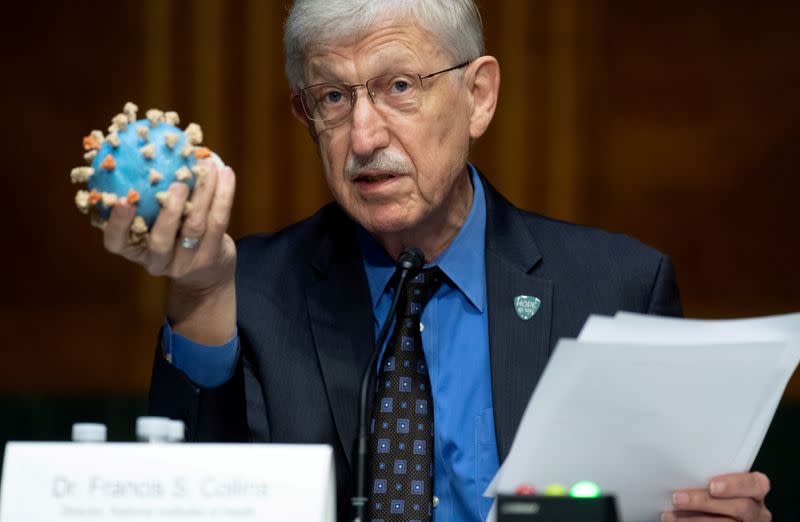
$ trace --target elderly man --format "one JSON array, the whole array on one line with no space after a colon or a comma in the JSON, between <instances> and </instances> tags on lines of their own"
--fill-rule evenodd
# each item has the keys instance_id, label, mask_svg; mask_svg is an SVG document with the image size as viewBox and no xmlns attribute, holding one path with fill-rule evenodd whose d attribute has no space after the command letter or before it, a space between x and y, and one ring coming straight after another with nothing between
<instances>
[{"instance_id":1,"label":"elderly man","mask_svg":"<svg viewBox=\"0 0 800 522\"><path fill-rule=\"evenodd\" d=\"M237 440L330 444L335 454L341 519L346 517L352 486L360 381L394 296L394 262L407 247L419 248L428 262L403 291L393 331L380 356L368 451L367 520L484 520L491 502L480 496L507 453L527 401L558 338L575 336L590 312L612 314L618 310L677 315L681 313L672 268L665 256L631 239L549 219L513 208L467 160L470 143L484 134L495 112L500 80L498 61L484 54L480 17L472 0L296 0L285 26L286 71L295 96L292 110L314 139L335 201L311 217L278 233L233 241L226 233L236 183L232 169L213 167L192 195L194 210L185 221L180 220L187 187L175 184L145 246L129 244L127 232L135 211L122 200L115 207L105 232L105 247L171 279L167 319L157 351L151 393L151 411L185 419L193 440ZM767 478L757 473L737 473L713 479L707 488L675 492L675 511L664 514L664 520L770 519L762 500L769 489ZM203 238L198 243L175 238Z\"/></svg>"}]
</instances>

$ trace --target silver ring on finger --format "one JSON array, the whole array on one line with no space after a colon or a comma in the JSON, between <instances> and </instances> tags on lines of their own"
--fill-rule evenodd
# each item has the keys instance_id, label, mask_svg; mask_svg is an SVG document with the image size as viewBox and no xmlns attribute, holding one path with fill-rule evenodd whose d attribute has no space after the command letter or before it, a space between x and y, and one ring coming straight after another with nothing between
<instances>
[{"instance_id":1,"label":"silver ring on finger","mask_svg":"<svg viewBox=\"0 0 800 522\"><path fill-rule=\"evenodd\" d=\"M183 236L180 240L180 247L191 250L196 249L200 241L200 238L191 237L187 236Z\"/></svg>"}]
</instances>

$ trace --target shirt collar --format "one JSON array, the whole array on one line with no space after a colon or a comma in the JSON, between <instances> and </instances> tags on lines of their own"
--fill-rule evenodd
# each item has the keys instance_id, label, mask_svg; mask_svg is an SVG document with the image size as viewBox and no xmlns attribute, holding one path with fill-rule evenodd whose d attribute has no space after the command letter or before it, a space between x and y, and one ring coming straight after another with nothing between
<instances>
[{"instance_id":1,"label":"shirt collar","mask_svg":"<svg viewBox=\"0 0 800 522\"><path fill-rule=\"evenodd\" d=\"M467 164L473 187L473 202L466 221L445 251L426 266L438 266L479 312L484 312L486 305L485 264L484 255L486 220L486 206L484 190L476 169L473 165ZM381 298L386 292L388 283L395 270L395 263L377 242L363 227L357 226L357 234L373 304L373 309L377 308Z\"/></svg>"}]
</instances>

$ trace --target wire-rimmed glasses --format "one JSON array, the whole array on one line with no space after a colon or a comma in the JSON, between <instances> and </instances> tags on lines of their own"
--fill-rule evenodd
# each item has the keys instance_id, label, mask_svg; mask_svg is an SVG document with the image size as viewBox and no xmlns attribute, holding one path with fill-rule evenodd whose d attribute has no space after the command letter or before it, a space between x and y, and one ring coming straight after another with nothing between
<instances>
[{"instance_id":1,"label":"wire-rimmed glasses","mask_svg":"<svg viewBox=\"0 0 800 522\"><path fill-rule=\"evenodd\" d=\"M373 103L379 107L397 112L412 112L418 107L424 80L469 65L469 60L458 65L425 75L410 73L393 73L381 75L368 80L363 84L350 84L346 82L330 82L311 85L300 90L296 97L299 97L306 116L312 121L331 122L340 121L349 115L356 103L356 88L364 87Z\"/></svg>"}]
</instances>

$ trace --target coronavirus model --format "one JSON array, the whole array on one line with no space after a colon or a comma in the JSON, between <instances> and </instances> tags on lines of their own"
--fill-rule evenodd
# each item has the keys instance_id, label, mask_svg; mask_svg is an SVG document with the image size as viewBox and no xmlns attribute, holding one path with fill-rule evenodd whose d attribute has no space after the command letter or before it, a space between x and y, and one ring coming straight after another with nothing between
<instances>
[{"instance_id":1,"label":"coronavirus model","mask_svg":"<svg viewBox=\"0 0 800 522\"><path fill-rule=\"evenodd\" d=\"M199 125L191 123L183 130L177 127L180 122L176 112L163 112L157 109L147 110L145 119L137 120L138 107L130 102L124 105L123 112L114 117L106 135L96 129L83 139L84 157L88 165L71 169L72 183L87 183L87 190L78 190L74 201L80 211L91 216L92 224L103 229L114 205L121 198L137 208L136 215L130 231L131 239L136 242L144 240L158 213L169 197L168 188L172 182L184 182L193 190L196 181L206 175L208 166L200 160L212 157L220 161L209 149L201 146L203 135ZM191 212L191 202L187 201L183 215Z\"/></svg>"}]
</instances>

